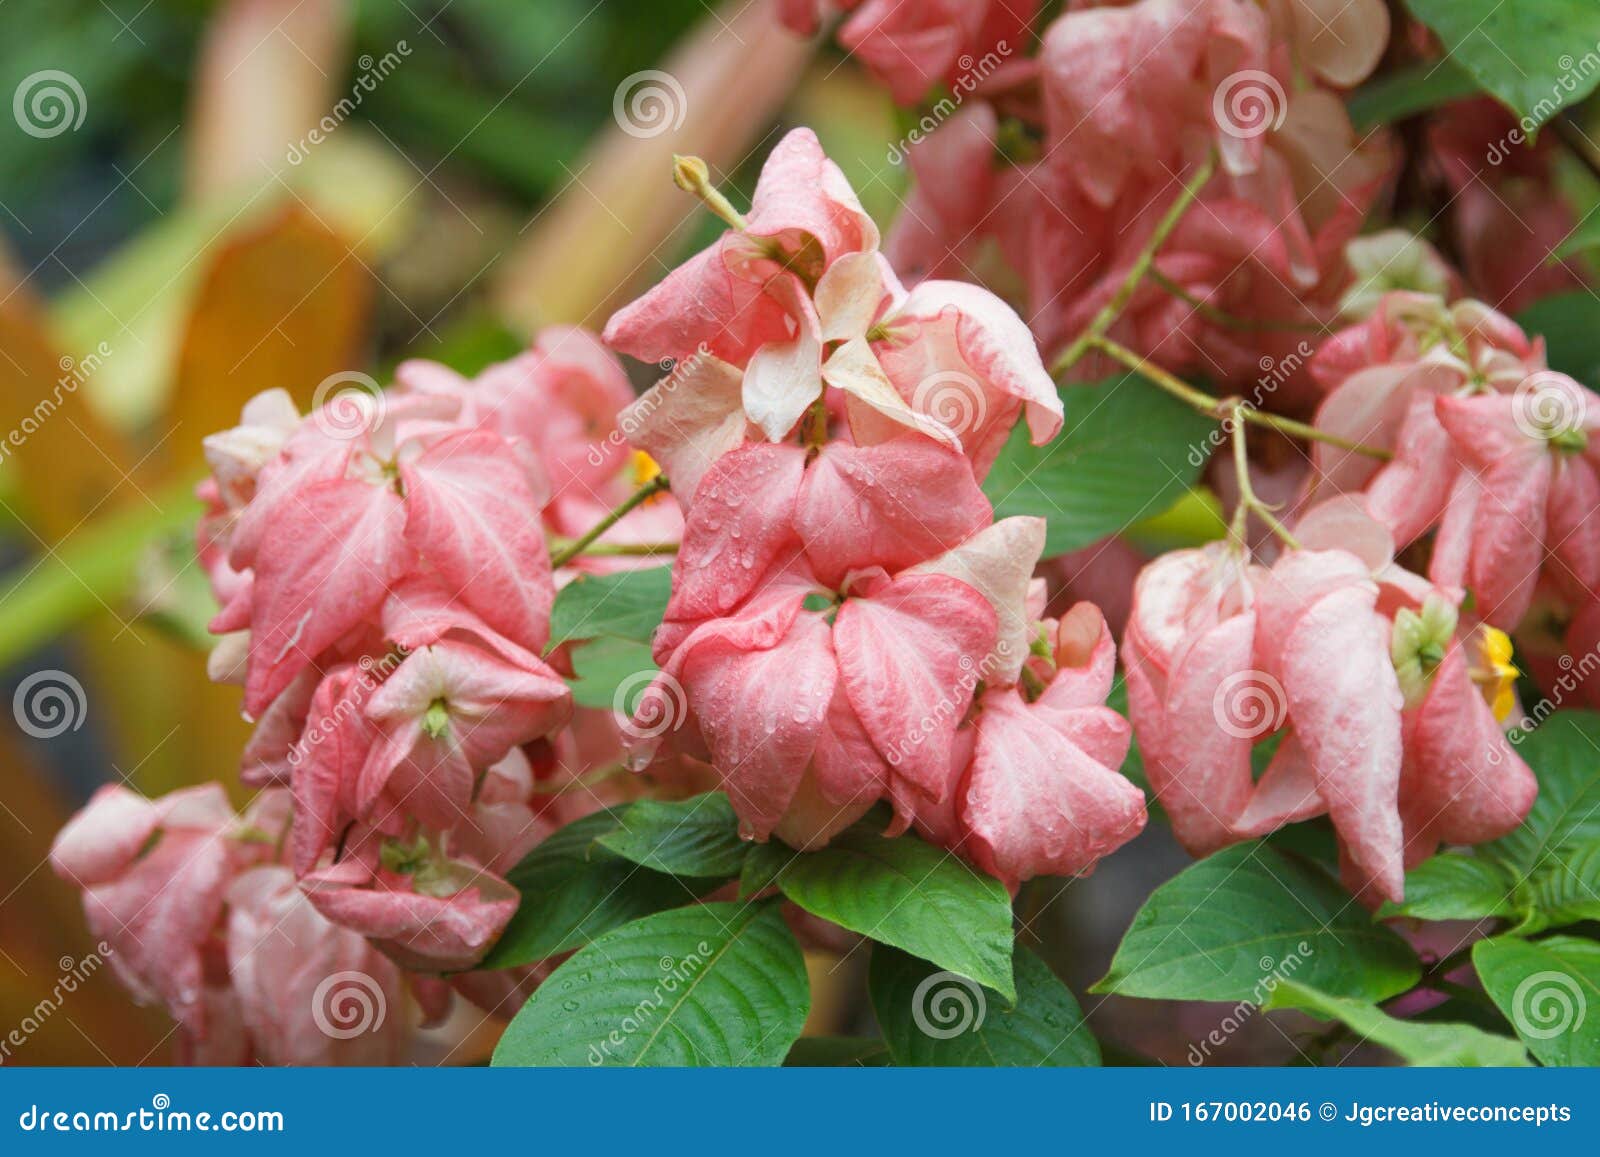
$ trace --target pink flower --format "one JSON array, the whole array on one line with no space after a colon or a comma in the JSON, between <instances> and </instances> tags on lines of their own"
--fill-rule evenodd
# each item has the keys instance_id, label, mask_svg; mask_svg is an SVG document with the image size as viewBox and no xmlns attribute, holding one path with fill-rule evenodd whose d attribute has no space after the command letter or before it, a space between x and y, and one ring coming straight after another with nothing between
<instances>
[{"instance_id":1,"label":"pink flower","mask_svg":"<svg viewBox=\"0 0 1600 1157\"><path fill-rule=\"evenodd\" d=\"M509 361L491 366L470 380L437 363L407 360L395 369L397 383L411 393L444 395L460 401L462 419L525 444L537 457L554 497L588 492L604 485L627 465L627 444L618 427L618 414L634 400L634 393L618 360L588 331L574 327L551 326L541 330L533 347Z\"/></svg>"},{"instance_id":2,"label":"pink flower","mask_svg":"<svg viewBox=\"0 0 1600 1157\"><path fill-rule=\"evenodd\" d=\"M1328 337L1311 362L1311 374L1329 390L1314 420L1318 429L1355 443L1392 451L1393 459L1386 462L1321 441L1313 449L1314 491L1364 492L1367 512L1390 528L1398 542L1408 544L1438 525L1461 470L1435 412L1435 399L1473 389L1508 390L1545 366L1542 340L1529 340L1511 320L1475 301L1460 301L1447 308L1440 298L1412 293L1386 294L1366 320Z\"/></svg>"},{"instance_id":3,"label":"pink flower","mask_svg":"<svg viewBox=\"0 0 1600 1157\"><path fill-rule=\"evenodd\" d=\"M427 826L446 830L465 818L476 789L479 771L498 762L519 745L555 731L571 714L571 699L565 684L545 664L527 652L502 658L465 643L446 639L412 651L365 703L364 713L375 725L379 736L361 772L357 798L358 814L367 814L384 795Z\"/></svg>"},{"instance_id":4,"label":"pink flower","mask_svg":"<svg viewBox=\"0 0 1600 1157\"><path fill-rule=\"evenodd\" d=\"M1024 48L1028 30L1039 5L1037 0L928 0L914 5L891 0L865 0L839 30L839 41L887 85L894 99L903 106L917 103L941 83L953 89L959 84L972 84L971 75L983 60L1001 60Z\"/></svg>"},{"instance_id":5,"label":"pink flower","mask_svg":"<svg viewBox=\"0 0 1600 1157\"><path fill-rule=\"evenodd\" d=\"M1096 607L1080 602L1058 623L1047 623L1048 656L1028 659L1029 676L1022 684L988 689L975 703L975 718L958 736L947 805L919 818L919 827L928 837L953 848L1012 888L1035 875L1075 876L1090 872L1098 860L1139 834L1147 820L1143 793L1118 773L1132 737L1127 721L1102 704L1112 684L1116 645Z\"/></svg>"},{"instance_id":6,"label":"pink flower","mask_svg":"<svg viewBox=\"0 0 1600 1157\"><path fill-rule=\"evenodd\" d=\"M218 632L250 630L245 705L257 717L317 658L373 619L395 585L426 558L429 569L487 626L531 649L543 646L554 592L539 517L544 484L531 460L501 436L485 431L439 428L460 406L453 399L438 397L397 401L365 400L351 416L326 407L303 422L278 457L261 469L256 493L234 524L228 565L251 576L213 624Z\"/></svg>"},{"instance_id":7,"label":"pink flower","mask_svg":"<svg viewBox=\"0 0 1600 1157\"><path fill-rule=\"evenodd\" d=\"M1269 570L1252 566L1227 545L1165 555L1141 574L1123 650L1133 722L1150 779L1183 844L1198 855L1315 815L1327 814L1338 833L1351 887L1382 897L1401 899L1404 869L1429 856L1441 841L1472 843L1496 837L1516 827L1532 803L1537 783L1501 734L1490 704L1473 684L1481 678L1499 708L1506 679L1504 660L1479 667L1474 649L1492 657L1510 649L1499 634L1458 632L1456 600L1391 563L1392 539L1347 501L1314 509L1296 528L1304 549L1289 551ZM1281 739L1259 782L1252 775L1254 745L1274 733Z\"/></svg>"},{"instance_id":8,"label":"pink flower","mask_svg":"<svg viewBox=\"0 0 1600 1157\"><path fill-rule=\"evenodd\" d=\"M876 251L880 235L841 172L825 155L810 129L795 129L782 139L766 160L743 231L726 231L718 240L609 320L604 333L605 343L642 361L682 360L705 353L742 367L765 345L788 346L796 340L795 294L803 292L801 273L813 283L841 255Z\"/></svg>"},{"instance_id":9,"label":"pink flower","mask_svg":"<svg viewBox=\"0 0 1600 1157\"><path fill-rule=\"evenodd\" d=\"M1533 143L1512 114L1494 100L1485 98L1449 104L1430 117L1426 145L1449 191L1452 211L1451 231L1473 290L1498 308L1514 314L1546 296L1585 284L1581 266L1571 259L1552 261L1554 252L1571 236L1579 222L1555 185L1555 142L1543 134Z\"/></svg>"},{"instance_id":10,"label":"pink flower","mask_svg":"<svg viewBox=\"0 0 1600 1157\"><path fill-rule=\"evenodd\" d=\"M611 320L606 339L624 351L649 360L676 359L672 373L623 415L635 444L663 464L685 506L710 463L751 436L783 442L806 413L836 390L853 441L865 445L903 436L909 430L963 449L985 470L1018 415L1025 411L1035 441L1043 442L1061 427L1061 401L1022 321L996 296L966 283L925 281L908 294L877 251L877 233L808 130L796 130L783 140L766 164L749 221ZM708 286L707 262L714 273L719 292Z\"/></svg>"},{"instance_id":11,"label":"pink flower","mask_svg":"<svg viewBox=\"0 0 1600 1157\"><path fill-rule=\"evenodd\" d=\"M1530 605L1541 573L1546 573L1571 598L1582 599L1600 588L1600 524L1593 516L1600 507L1600 442L1600 409L1591 393L1566 376L1544 370L1527 378L1511 393L1439 397L1435 403L1437 415L1463 468L1452 489L1435 546L1430 572L1435 581L1471 588L1483 619L1510 630L1520 622Z\"/></svg>"},{"instance_id":12,"label":"pink flower","mask_svg":"<svg viewBox=\"0 0 1600 1157\"><path fill-rule=\"evenodd\" d=\"M234 876L270 848L239 841L239 821L218 783L178 791L152 802L118 785L103 786L57 836L50 854L55 874L84 889L84 907L91 934L110 945L109 961L122 983L142 1002L160 1000L188 1034L201 1041L207 1036L207 951Z\"/></svg>"},{"instance_id":13,"label":"pink flower","mask_svg":"<svg viewBox=\"0 0 1600 1157\"><path fill-rule=\"evenodd\" d=\"M1135 184L1160 185L1216 146L1229 173L1252 174L1262 165L1262 133L1242 131L1220 116L1230 112L1215 96L1226 80L1241 73L1268 76L1268 18L1260 7L1245 0L1141 0L1125 7L1077 9L1058 18L1045 33L1041 57L1051 149L1089 199L1100 208L1110 207ZM1282 110L1269 107L1264 114L1272 117ZM1264 90L1262 99L1271 102L1274 94ZM1246 109L1247 117L1263 111Z\"/></svg>"},{"instance_id":14,"label":"pink flower","mask_svg":"<svg viewBox=\"0 0 1600 1157\"><path fill-rule=\"evenodd\" d=\"M520 903L516 888L469 858L452 856L444 846L422 834L410 842L370 833L359 840L339 862L304 875L300 882L313 907L331 922L361 934L402 967L425 972L453 972L472 968L495 942Z\"/></svg>"},{"instance_id":15,"label":"pink flower","mask_svg":"<svg viewBox=\"0 0 1600 1157\"><path fill-rule=\"evenodd\" d=\"M810 465L800 447L748 445L725 456L707 473L687 525L666 619L654 642L662 673L635 713L636 763L648 760L668 727L694 721L681 743L698 734L747 830L760 839L773 832L800 846L820 845L882 796L893 800L904 821L945 794L955 731L983 674L1020 664L995 601L1022 600L1028 571L1042 544L1042 528L1035 524L1022 542L1005 523L989 528L991 514L964 460L931 443L911 439L875 447L825 446Z\"/></svg>"},{"instance_id":16,"label":"pink flower","mask_svg":"<svg viewBox=\"0 0 1600 1157\"><path fill-rule=\"evenodd\" d=\"M814 35L827 9L853 13L838 32L839 41L889 88L894 100L903 105L916 104L941 83L952 88L972 83L968 77L983 60L1007 57L1025 47L1028 30L1039 6L1038 0L932 0L911 4L888 0L780 0L778 7L781 21L800 35Z\"/></svg>"},{"instance_id":17,"label":"pink flower","mask_svg":"<svg viewBox=\"0 0 1600 1157\"><path fill-rule=\"evenodd\" d=\"M287 866L261 866L244 871L229 887L225 937L231 990L256 1060L271 1065L393 1065L404 1061L411 1037L407 992L402 971L358 934L328 921L308 902Z\"/></svg>"}]
</instances>

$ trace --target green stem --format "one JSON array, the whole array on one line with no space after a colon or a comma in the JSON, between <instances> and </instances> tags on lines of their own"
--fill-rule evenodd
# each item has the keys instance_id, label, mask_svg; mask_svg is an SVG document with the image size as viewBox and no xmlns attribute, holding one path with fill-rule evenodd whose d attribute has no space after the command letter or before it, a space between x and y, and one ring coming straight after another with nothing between
<instances>
[{"instance_id":1,"label":"green stem","mask_svg":"<svg viewBox=\"0 0 1600 1157\"><path fill-rule=\"evenodd\" d=\"M584 557L648 557L657 555L676 554L680 544L668 542L651 543L592 543L578 551ZM549 545L553 553L565 551L574 545L576 540L561 538L551 538Z\"/></svg>"},{"instance_id":2,"label":"green stem","mask_svg":"<svg viewBox=\"0 0 1600 1157\"><path fill-rule=\"evenodd\" d=\"M1052 376L1058 377L1075 365L1110 328L1124 310L1151 267L1157 253L1215 172L1216 156L1211 152L1184 186L1178 197L1159 221L1155 230L1136 258L1122 284L1085 330L1052 365Z\"/></svg>"},{"instance_id":3,"label":"green stem","mask_svg":"<svg viewBox=\"0 0 1600 1157\"><path fill-rule=\"evenodd\" d=\"M1236 539L1242 544L1246 544L1245 532L1249 514L1254 512L1280 540L1291 549L1298 549L1300 544L1286 527L1274 515L1268 505L1256 497L1251 484L1247 451L1244 415L1247 409L1243 402L1235 400L1231 405L1230 416L1233 423L1233 450L1237 484L1239 491L1238 509L1231 529Z\"/></svg>"},{"instance_id":4,"label":"green stem","mask_svg":"<svg viewBox=\"0 0 1600 1157\"><path fill-rule=\"evenodd\" d=\"M599 538L630 512L655 495L666 491L671 485L666 475L657 475L638 489L604 517L584 535L552 552L551 561L552 567L558 568L584 552Z\"/></svg>"},{"instance_id":5,"label":"green stem","mask_svg":"<svg viewBox=\"0 0 1600 1157\"><path fill-rule=\"evenodd\" d=\"M1185 383L1170 373L1129 349L1104 337L1095 337L1091 345L1207 416L1221 418L1236 412L1248 423L1273 429L1290 436L1324 443L1380 460L1389 460L1392 456L1390 451L1349 440L1295 420L1265 412L1249 405L1238 405L1215 397Z\"/></svg>"},{"instance_id":6,"label":"green stem","mask_svg":"<svg viewBox=\"0 0 1600 1157\"><path fill-rule=\"evenodd\" d=\"M675 156L673 175L675 184L680 188L695 195L718 217L735 230L744 231L747 227L746 219L710 181L708 165L698 156Z\"/></svg>"}]
</instances>

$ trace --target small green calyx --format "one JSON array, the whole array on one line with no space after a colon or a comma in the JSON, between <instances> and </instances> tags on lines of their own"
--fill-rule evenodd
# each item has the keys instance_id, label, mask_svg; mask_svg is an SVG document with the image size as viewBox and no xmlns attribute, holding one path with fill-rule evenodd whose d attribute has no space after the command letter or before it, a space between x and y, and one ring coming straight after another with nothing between
<instances>
[{"instance_id":1,"label":"small green calyx","mask_svg":"<svg viewBox=\"0 0 1600 1157\"><path fill-rule=\"evenodd\" d=\"M1407 707L1415 706L1427 692L1433 673L1444 659L1457 628L1459 611L1441 596L1431 595L1424 600L1420 613L1403 608L1394 616L1391 640L1391 657Z\"/></svg>"},{"instance_id":2,"label":"small green calyx","mask_svg":"<svg viewBox=\"0 0 1600 1157\"><path fill-rule=\"evenodd\" d=\"M448 703L443 699L436 699L429 706L422 719L422 727L429 737L436 740L443 738L449 730L450 718Z\"/></svg>"},{"instance_id":3,"label":"small green calyx","mask_svg":"<svg viewBox=\"0 0 1600 1157\"><path fill-rule=\"evenodd\" d=\"M379 856L381 867L397 874L413 875L427 866L431 853L431 848L427 838L419 835L411 844L398 840L385 840L381 846Z\"/></svg>"},{"instance_id":4,"label":"small green calyx","mask_svg":"<svg viewBox=\"0 0 1600 1157\"><path fill-rule=\"evenodd\" d=\"M1573 454L1585 452L1588 444L1587 431L1580 427L1559 429L1550 435L1549 441L1552 446L1561 451Z\"/></svg>"}]
</instances>

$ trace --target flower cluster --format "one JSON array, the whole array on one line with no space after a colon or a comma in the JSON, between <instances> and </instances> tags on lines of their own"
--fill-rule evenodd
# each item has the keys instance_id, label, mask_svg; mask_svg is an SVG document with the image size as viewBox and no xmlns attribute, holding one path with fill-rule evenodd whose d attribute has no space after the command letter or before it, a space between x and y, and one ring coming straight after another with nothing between
<instances>
[{"instance_id":1,"label":"flower cluster","mask_svg":"<svg viewBox=\"0 0 1600 1157\"><path fill-rule=\"evenodd\" d=\"M243 684L245 711L256 727L243 755L241 780L262 793L239 820L216 785L147 801L122 788L105 788L60 836L56 870L83 887L91 922L117 945L118 972L138 996L164 1000L197 1058L366 1063L400 1060L413 1026L400 997L411 990L433 1019L453 988L493 1009L536 973L471 974L519 904L504 875L549 832L607 799L591 790L562 791L621 759L621 735L612 712L575 711L563 675L543 657L557 582L546 543L631 491L638 466L617 427L619 409L633 397L619 363L586 332L550 329L531 351L469 380L433 363L405 362L392 390L338 392L304 418L282 390L251 400L239 426L208 438L199 555L221 604L213 677ZM362 973L395 1013L388 1032L347 1037L314 1030L306 987L341 969ZM605 541L675 541L682 520L668 498L620 520ZM632 560L584 557L573 565L597 568Z\"/></svg>"},{"instance_id":2,"label":"flower cluster","mask_svg":"<svg viewBox=\"0 0 1600 1157\"><path fill-rule=\"evenodd\" d=\"M1493 627L1463 625L1459 592L1436 586L1394 564L1392 537L1348 498L1313 508L1295 528L1298 545L1265 569L1232 544L1172 552L1152 563L1138 578L1123 649L1132 718L1150 779L1184 845L1197 855L1321 814L1334 823L1350 884L1381 898L1401 899L1404 870L1432 854L1441 842L1476 843L1503 835L1520 823L1533 801L1537 783L1499 730L1511 707L1509 644ZM1258 780L1253 767L1269 740L1276 743Z\"/></svg>"},{"instance_id":3,"label":"flower cluster","mask_svg":"<svg viewBox=\"0 0 1600 1157\"><path fill-rule=\"evenodd\" d=\"M694 157L678 157L672 175L727 227L595 335L552 327L528 351L471 379L433 362L402 362L389 388L339 392L302 415L286 392L252 400L237 427L207 437L198 553L219 605L212 677L239 684L253 725L240 773L257 794L241 817L216 785L146 799L103 788L57 838L54 861L140 999L164 1002L196 1060L376 1064L404 1057L411 1032L443 1016L454 992L492 1010L531 992L554 963L482 968L522 901L511 870L546 837L604 802L724 792L745 838L809 852L868 824L886 836L929 841L1014 891L1035 875L1082 876L1142 831L1147 793L1121 771L1136 739L1149 790L1195 856L1320 819L1336 836L1346 885L1362 902L1402 901L1407 872L1442 846L1504 837L1527 817L1539 787L1505 727L1517 717L1513 635L1536 675L1559 669L1562 645L1600 655L1600 403L1503 311L1573 281L1493 226L1505 203L1469 158L1496 120L1482 106L1428 115L1399 186L1441 180L1456 199L1458 269L1422 240L1395 229L1356 236L1395 174L1398 144L1382 131L1356 136L1342 98L1393 46L1382 0L1072 0L1036 34L1034 1L787 0L779 11L808 36L839 16L838 39L906 106L939 99L906 155L914 176L906 207L886 238L810 129L794 128L769 153L746 212ZM1137 534L1046 559L1050 499L997 485L1063 430L1062 382L1100 380L1112 366L1222 425L1173 459L1204 475L1229 520L1225 537L1169 518L1183 548L1153 555ZM556 593L627 592L629 637L575 651L569 621L552 645ZM343 1035L323 1024L322 981L359 974L390 1015L381 1032ZM643 658L599 693L584 661L644 648L638 618L665 574L611 574L674 553L669 597ZM1554 231L1548 145L1520 156L1515 189ZM666 375L637 397L618 354ZM1120 656L1127 719L1108 706ZM1091 385L1068 388L1075 404L1108 400Z\"/></svg>"},{"instance_id":4,"label":"flower cluster","mask_svg":"<svg viewBox=\"0 0 1600 1157\"><path fill-rule=\"evenodd\" d=\"M912 276L975 275L1024 304L1041 346L1058 352L1115 297L1189 180L1202 180L1198 208L1179 223L1111 332L1120 342L1178 372L1194 369L1229 387L1256 380L1263 358L1280 359L1310 330L1333 318L1348 276L1343 251L1391 173L1393 150L1383 134L1357 137L1338 94L1373 71L1388 40L1389 15L1381 0L1137 0L1124 4L1074 3L1041 31L1037 57L996 70L930 136L906 151L917 183L886 247L897 266ZM999 9L1032 21L1032 5L898 5L939 14L891 22L866 5L840 31L848 48L870 18L873 44L892 44L902 69L946 80L946 45L967 44L965 60L980 50L972 32ZM881 65L890 53L853 51L900 94L915 99L928 91L900 87ZM1077 367L1082 376L1104 376L1097 358ZM1220 160L1215 177L1200 175L1209 152Z\"/></svg>"},{"instance_id":5,"label":"flower cluster","mask_svg":"<svg viewBox=\"0 0 1600 1157\"><path fill-rule=\"evenodd\" d=\"M1036 440L1049 439L1061 425L1061 403L1023 323L996 297L971 285L926 281L907 295L876 248L877 230L809 131L795 130L767 162L749 218L724 210L739 225L610 321L607 338L640 358L687 359L637 404L637 441L665 464L689 510L669 604L653 645L662 672L637 709L634 763L642 768L669 751L702 755L716 768L748 835L818 847L882 799L894 807L893 832L914 825L1012 885L1037 873L1078 874L1138 832L1144 821L1143 795L1117 773L1129 740L1125 724L1101 705L1109 689L1109 638L1086 652L1076 630L1057 649L1028 592L1045 536L1041 519L995 520L977 481L1024 413ZM957 389L966 408L942 409L939 389Z\"/></svg>"},{"instance_id":6,"label":"flower cluster","mask_svg":"<svg viewBox=\"0 0 1600 1157\"><path fill-rule=\"evenodd\" d=\"M1312 363L1312 374L1328 391L1315 416L1318 430L1393 453L1382 464L1331 444L1317 445L1312 486L1359 494L1366 509L1405 545L1435 531L1429 573L1435 583L1472 590L1479 617L1509 631L1523 622L1541 585L1570 603L1584 604L1600 586L1600 530L1589 515L1600 503L1600 448L1590 448L1590 433L1600 421L1600 402L1570 377L1545 368L1543 342L1529 337L1511 320L1479 302L1394 292L1381 298L1369 318L1327 338Z\"/></svg>"}]
</instances>

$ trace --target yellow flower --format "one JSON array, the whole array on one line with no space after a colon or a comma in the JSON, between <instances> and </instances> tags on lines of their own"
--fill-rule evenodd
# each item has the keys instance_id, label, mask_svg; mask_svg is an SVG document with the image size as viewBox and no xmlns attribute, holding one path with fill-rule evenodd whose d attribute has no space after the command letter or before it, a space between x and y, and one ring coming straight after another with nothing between
<instances>
[{"instance_id":1,"label":"yellow flower","mask_svg":"<svg viewBox=\"0 0 1600 1157\"><path fill-rule=\"evenodd\" d=\"M1512 663L1513 646L1508 636L1498 629L1484 625L1475 632L1472 642L1472 656L1474 661L1469 668L1471 679L1480 689L1498 721L1503 722L1509 717L1515 705L1514 685L1521 671Z\"/></svg>"}]
</instances>

